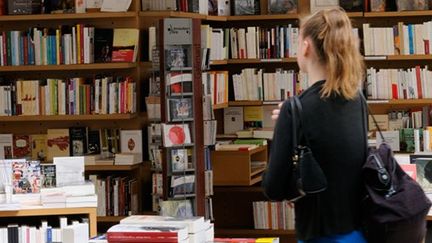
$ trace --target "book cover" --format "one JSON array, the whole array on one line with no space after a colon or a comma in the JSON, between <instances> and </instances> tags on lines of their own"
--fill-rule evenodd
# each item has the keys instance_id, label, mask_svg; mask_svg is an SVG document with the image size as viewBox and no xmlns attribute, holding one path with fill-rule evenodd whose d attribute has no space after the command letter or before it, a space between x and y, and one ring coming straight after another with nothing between
<instances>
[{"instance_id":1,"label":"book cover","mask_svg":"<svg viewBox=\"0 0 432 243\"><path fill-rule=\"evenodd\" d=\"M33 134L32 136L31 134L32 152L32 160L38 160L42 162L46 160L47 152L47 134Z\"/></svg>"},{"instance_id":2,"label":"book cover","mask_svg":"<svg viewBox=\"0 0 432 243\"><path fill-rule=\"evenodd\" d=\"M172 172L178 172L183 171L189 169L193 169L192 164L189 165L188 150L189 149L175 149L171 150L171 164Z\"/></svg>"},{"instance_id":3,"label":"book cover","mask_svg":"<svg viewBox=\"0 0 432 243\"><path fill-rule=\"evenodd\" d=\"M13 144L13 135L11 134L0 134L0 159L12 159L13 157L13 148L12 150Z\"/></svg>"},{"instance_id":4,"label":"book cover","mask_svg":"<svg viewBox=\"0 0 432 243\"><path fill-rule=\"evenodd\" d=\"M345 11L350 12L361 12L364 10L363 1L364 0L356 0L352 1L344 0L340 0L339 3L339 4Z\"/></svg>"},{"instance_id":5,"label":"book cover","mask_svg":"<svg viewBox=\"0 0 432 243\"><path fill-rule=\"evenodd\" d=\"M49 13L73 13L75 8L75 1L73 0L51 0L46 2L48 3L45 5L46 9Z\"/></svg>"},{"instance_id":6,"label":"book cover","mask_svg":"<svg viewBox=\"0 0 432 243\"><path fill-rule=\"evenodd\" d=\"M49 188L56 187L56 166L53 164L41 164L41 166L42 188Z\"/></svg>"},{"instance_id":7,"label":"book cover","mask_svg":"<svg viewBox=\"0 0 432 243\"><path fill-rule=\"evenodd\" d=\"M100 132L99 130L98 130L89 130L87 133L87 154L100 154L101 152Z\"/></svg>"},{"instance_id":8,"label":"book cover","mask_svg":"<svg viewBox=\"0 0 432 243\"><path fill-rule=\"evenodd\" d=\"M179 68L190 67L191 65L189 52L188 48L180 46L174 46L165 50L165 54L166 66L167 69Z\"/></svg>"},{"instance_id":9,"label":"book cover","mask_svg":"<svg viewBox=\"0 0 432 243\"><path fill-rule=\"evenodd\" d=\"M161 207L160 215L163 216L168 216L182 218L194 217L193 213L192 204L190 200L166 200L160 202L160 209Z\"/></svg>"},{"instance_id":10,"label":"book cover","mask_svg":"<svg viewBox=\"0 0 432 243\"><path fill-rule=\"evenodd\" d=\"M29 135L14 135L13 138L13 154L15 158L30 158L31 156L31 140Z\"/></svg>"},{"instance_id":11,"label":"book cover","mask_svg":"<svg viewBox=\"0 0 432 243\"><path fill-rule=\"evenodd\" d=\"M120 130L120 144L121 146L120 151L123 153L133 153L142 154L143 152L143 148L142 150L143 143L142 130Z\"/></svg>"},{"instance_id":12,"label":"book cover","mask_svg":"<svg viewBox=\"0 0 432 243\"><path fill-rule=\"evenodd\" d=\"M115 28L114 31L113 37L112 58L112 62L135 62L137 54L138 49L139 37L139 29Z\"/></svg>"},{"instance_id":13,"label":"book cover","mask_svg":"<svg viewBox=\"0 0 432 243\"><path fill-rule=\"evenodd\" d=\"M39 193L40 189L41 181L41 174L40 165L39 161L12 161L12 169L13 175L12 180L13 192L14 194L31 193Z\"/></svg>"},{"instance_id":14,"label":"book cover","mask_svg":"<svg viewBox=\"0 0 432 243\"><path fill-rule=\"evenodd\" d=\"M14 15L33 14L37 14L41 13L41 0L8 0L7 3L8 3L7 8L9 16L10 15Z\"/></svg>"},{"instance_id":15,"label":"book cover","mask_svg":"<svg viewBox=\"0 0 432 243\"><path fill-rule=\"evenodd\" d=\"M69 128L69 137L70 143L69 141L70 147L70 156L82 156L87 153L87 135L86 128L84 127L73 127Z\"/></svg>"},{"instance_id":16,"label":"book cover","mask_svg":"<svg viewBox=\"0 0 432 243\"><path fill-rule=\"evenodd\" d=\"M13 170L12 165L14 161L18 161L16 160L12 160L8 159L6 160L0 160L0 193L4 194L5 192L5 186L9 185L10 187L12 184ZM21 160L24 161L26 160Z\"/></svg>"},{"instance_id":17,"label":"book cover","mask_svg":"<svg viewBox=\"0 0 432 243\"><path fill-rule=\"evenodd\" d=\"M54 156L55 157L60 157L69 156L70 152L69 129L48 129L47 132L47 160L45 161L53 161Z\"/></svg>"},{"instance_id":18,"label":"book cover","mask_svg":"<svg viewBox=\"0 0 432 243\"><path fill-rule=\"evenodd\" d=\"M416 169L417 175L417 181L421 186L425 192L432 192L432 158L422 157L420 157L415 159L415 163L417 170Z\"/></svg>"},{"instance_id":19,"label":"book cover","mask_svg":"<svg viewBox=\"0 0 432 243\"><path fill-rule=\"evenodd\" d=\"M417 172L416 165L414 164L400 164L400 166L406 174L408 174L412 179L417 180Z\"/></svg>"},{"instance_id":20,"label":"book cover","mask_svg":"<svg viewBox=\"0 0 432 243\"><path fill-rule=\"evenodd\" d=\"M399 130L400 144L400 151L409 152L414 152L415 150L414 131L414 129L412 128L406 128Z\"/></svg>"},{"instance_id":21,"label":"book cover","mask_svg":"<svg viewBox=\"0 0 432 243\"><path fill-rule=\"evenodd\" d=\"M227 107L229 108L224 108L224 134L233 134L238 131L240 131L244 129L243 111L243 107Z\"/></svg>"},{"instance_id":22,"label":"book cover","mask_svg":"<svg viewBox=\"0 0 432 243\"><path fill-rule=\"evenodd\" d=\"M188 124L162 124L163 130L163 142L165 147L180 146L178 145L189 144L191 143L191 139L190 132Z\"/></svg>"},{"instance_id":23,"label":"book cover","mask_svg":"<svg viewBox=\"0 0 432 243\"><path fill-rule=\"evenodd\" d=\"M232 0L233 8L234 15L256 15L260 14L260 4L259 0Z\"/></svg>"},{"instance_id":24,"label":"book cover","mask_svg":"<svg viewBox=\"0 0 432 243\"><path fill-rule=\"evenodd\" d=\"M97 28L95 29L94 40L94 58L96 63L102 63L111 62L112 52L113 42L114 30L112 29L105 29Z\"/></svg>"},{"instance_id":25,"label":"book cover","mask_svg":"<svg viewBox=\"0 0 432 243\"><path fill-rule=\"evenodd\" d=\"M268 12L271 14L280 14L297 13L298 0L268 0Z\"/></svg>"},{"instance_id":26,"label":"book cover","mask_svg":"<svg viewBox=\"0 0 432 243\"><path fill-rule=\"evenodd\" d=\"M107 238L109 242L153 242L157 241L164 242L179 242L184 240L188 238L188 230L186 226L147 226L124 224L115 225L108 229L107 234Z\"/></svg>"},{"instance_id":27,"label":"book cover","mask_svg":"<svg viewBox=\"0 0 432 243\"><path fill-rule=\"evenodd\" d=\"M193 117L192 98L178 98L174 99L168 99L169 111L169 115L168 119L171 121L176 121L189 120L193 119Z\"/></svg>"},{"instance_id":28,"label":"book cover","mask_svg":"<svg viewBox=\"0 0 432 243\"><path fill-rule=\"evenodd\" d=\"M252 128L262 128L263 126L263 107L261 106L246 106L248 107L244 107L244 127L245 129Z\"/></svg>"}]
</instances>

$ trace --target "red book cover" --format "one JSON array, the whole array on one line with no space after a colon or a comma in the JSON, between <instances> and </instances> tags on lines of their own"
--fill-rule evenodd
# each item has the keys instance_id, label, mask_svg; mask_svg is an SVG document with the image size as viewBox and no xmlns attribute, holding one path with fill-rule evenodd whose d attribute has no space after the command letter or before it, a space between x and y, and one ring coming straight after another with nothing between
<instances>
[{"instance_id":1,"label":"red book cover","mask_svg":"<svg viewBox=\"0 0 432 243\"><path fill-rule=\"evenodd\" d=\"M84 30L83 32L84 27L83 25L79 25L80 37L80 62L79 62L80 64L84 63Z\"/></svg>"},{"instance_id":2,"label":"red book cover","mask_svg":"<svg viewBox=\"0 0 432 243\"><path fill-rule=\"evenodd\" d=\"M7 66L8 65L7 58L7 39L6 32L3 31L2 33L3 39L3 44L1 48L3 48L3 54L4 66Z\"/></svg>"},{"instance_id":3,"label":"red book cover","mask_svg":"<svg viewBox=\"0 0 432 243\"><path fill-rule=\"evenodd\" d=\"M420 66L417 66L415 67L416 71L416 79L417 83L418 97L416 98L421 99L423 98L422 91L421 73L421 69Z\"/></svg>"},{"instance_id":4,"label":"red book cover","mask_svg":"<svg viewBox=\"0 0 432 243\"><path fill-rule=\"evenodd\" d=\"M428 55L430 54L429 43L430 40L424 40L425 48L425 54Z\"/></svg>"},{"instance_id":5,"label":"red book cover","mask_svg":"<svg viewBox=\"0 0 432 243\"><path fill-rule=\"evenodd\" d=\"M13 138L13 154L15 158L31 158L31 140L29 135L14 135Z\"/></svg>"},{"instance_id":6,"label":"red book cover","mask_svg":"<svg viewBox=\"0 0 432 243\"><path fill-rule=\"evenodd\" d=\"M86 101L86 114L91 114L91 89L90 85L85 85L85 89Z\"/></svg>"},{"instance_id":7,"label":"red book cover","mask_svg":"<svg viewBox=\"0 0 432 243\"><path fill-rule=\"evenodd\" d=\"M23 41L23 48L24 58L23 62L24 60L24 65L28 65L29 64L28 59L28 39L27 35L25 35L23 36L21 41Z\"/></svg>"},{"instance_id":8,"label":"red book cover","mask_svg":"<svg viewBox=\"0 0 432 243\"><path fill-rule=\"evenodd\" d=\"M217 82L218 84L217 79L217 73L215 72L211 74L214 75L214 88L213 92L214 98L214 104L217 104L217 99L218 89Z\"/></svg>"},{"instance_id":9,"label":"red book cover","mask_svg":"<svg viewBox=\"0 0 432 243\"><path fill-rule=\"evenodd\" d=\"M119 224L111 227L107 232L107 238L109 242L177 242L188 238L188 227L164 226L157 226L159 225L151 226L136 225L124 224Z\"/></svg>"},{"instance_id":10,"label":"red book cover","mask_svg":"<svg viewBox=\"0 0 432 243\"><path fill-rule=\"evenodd\" d=\"M391 87L392 87L392 98L394 99L398 99L398 84L393 83Z\"/></svg>"},{"instance_id":11,"label":"red book cover","mask_svg":"<svg viewBox=\"0 0 432 243\"><path fill-rule=\"evenodd\" d=\"M413 180L416 180L417 179L417 175L416 164L400 164L400 165L404 172L410 176Z\"/></svg>"}]
</instances>

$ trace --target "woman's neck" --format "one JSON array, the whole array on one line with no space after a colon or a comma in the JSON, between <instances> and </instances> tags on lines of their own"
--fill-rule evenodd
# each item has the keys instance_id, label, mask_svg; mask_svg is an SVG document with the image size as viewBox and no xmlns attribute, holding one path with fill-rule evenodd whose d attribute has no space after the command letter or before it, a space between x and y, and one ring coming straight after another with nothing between
<instances>
[{"instance_id":1,"label":"woman's neck","mask_svg":"<svg viewBox=\"0 0 432 243\"><path fill-rule=\"evenodd\" d=\"M309 69L307 70L311 70L308 73L308 80L309 86L311 86L317 82L322 80L326 80L327 78L327 74L325 69L326 68L321 65L311 65Z\"/></svg>"}]
</instances>

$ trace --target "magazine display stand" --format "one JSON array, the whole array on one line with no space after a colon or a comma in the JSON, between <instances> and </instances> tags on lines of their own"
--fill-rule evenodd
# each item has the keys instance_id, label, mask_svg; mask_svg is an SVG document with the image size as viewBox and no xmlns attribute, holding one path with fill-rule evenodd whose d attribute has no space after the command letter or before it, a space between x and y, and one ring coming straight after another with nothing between
<instances>
[{"instance_id":1,"label":"magazine display stand","mask_svg":"<svg viewBox=\"0 0 432 243\"><path fill-rule=\"evenodd\" d=\"M201 21L197 19L174 19L168 18L160 21L158 34L161 86L161 123L163 147L162 155L163 200L161 204L162 214L175 214L176 216L205 215L205 195L204 170L205 164L203 126L203 107L201 69L201 39L200 35Z\"/></svg>"}]
</instances>

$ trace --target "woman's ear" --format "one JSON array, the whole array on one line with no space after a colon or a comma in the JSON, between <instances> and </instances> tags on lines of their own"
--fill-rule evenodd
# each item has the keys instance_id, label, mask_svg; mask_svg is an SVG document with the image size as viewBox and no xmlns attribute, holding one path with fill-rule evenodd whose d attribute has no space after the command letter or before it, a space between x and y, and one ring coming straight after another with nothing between
<instances>
[{"instance_id":1,"label":"woman's ear","mask_svg":"<svg viewBox=\"0 0 432 243\"><path fill-rule=\"evenodd\" d=\"M306 57L307 56L309 56L311 51L311 44L309 40L308 39L304 39L303 41L302 39L302 48L301 52L302 52L301 54Z\"/></svg>"}]
</instances>

